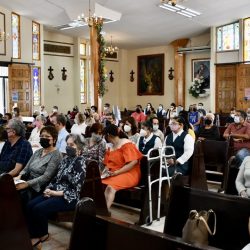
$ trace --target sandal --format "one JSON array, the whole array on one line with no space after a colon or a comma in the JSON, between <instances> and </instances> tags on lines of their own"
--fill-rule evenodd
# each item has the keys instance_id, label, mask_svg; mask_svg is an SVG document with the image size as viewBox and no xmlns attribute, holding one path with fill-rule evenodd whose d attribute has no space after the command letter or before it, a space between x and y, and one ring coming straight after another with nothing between
<instances>
[{"instance_id":1,"label":"sandal","mask_svg":"<svg viewBox=\"0 0 250 250\"><path fill-rule=\"evenodd\" d=\"M40 237L40 241L41 243L46 241L50 239L50 235L48 232L48 234L41 238Z\"/></svg>"}]
</instances>

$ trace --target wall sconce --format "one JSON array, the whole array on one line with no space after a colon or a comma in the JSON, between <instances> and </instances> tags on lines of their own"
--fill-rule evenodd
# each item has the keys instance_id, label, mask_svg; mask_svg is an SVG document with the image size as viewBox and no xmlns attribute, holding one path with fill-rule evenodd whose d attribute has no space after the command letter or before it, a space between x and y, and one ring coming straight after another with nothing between
<instances>
[{"instance_id":1,"label":"wall sconce","mask_svg":"<svg viewBox=\"0 0 250 250\"><path fill-rule=\"evenodd\" d=\"M52 72L54 69L50 66L48 70L49 72L48 78L49 80L53 80L54 76Z\"/></svg>"},{"instance_id":2,"label":"wall sconce","mask_svg":"<svg viewBox=\"0 0 250 250\"><path fill-rule=\"evenodd\" d=\"M173 80L174 77L173 72L174 70L171 66L169 70L168 69L169 73L168 76L169 80Z\"/></svg>"},{"instance_id":3,"label":"wall sconce","mask_svg":"<svg viewBox=\"0 0 250 250\"><path fill-rule=\"evenodd\" d=\"M67 78L66 72L67 72L66 68L64 66L62 70L61 69L62 75L62 80L64 80L64 82Z\"/></svg>"},{"instance_id":4,"label":"wall sconce","mask_svg":"<svg viewBox=\"0 0 250 250\"><path fill-rule=\"evenodd\" d=\"M110 82L113 82L114 81L114 77L113 76L114 73L111 69L109 73L110 77L109 78Z\"/></svg>"},{"instance_id":5,"label":"wall sconce","mask_svg":"<svg viewBox=\"0 0 250 250\"><path fill-rule=\"evenodd\" d=\"M132 70L131 69L130 76L130 82L133 82L134 80L134 75L136 73Z\"/></svg>"}]
</instances>

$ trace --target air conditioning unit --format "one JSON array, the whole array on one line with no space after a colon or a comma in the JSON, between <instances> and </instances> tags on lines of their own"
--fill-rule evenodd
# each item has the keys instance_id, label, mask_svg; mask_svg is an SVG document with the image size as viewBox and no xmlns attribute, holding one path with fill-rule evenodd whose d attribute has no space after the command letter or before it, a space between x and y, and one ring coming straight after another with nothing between
<instances>
[{"instance_id":1,"label":"air conditioning unit","mask_svg":"<svg viewBox=\"0 0 250 250\"><path fill-rule=\"evenodd\" d=\"M202 52L206 52L211 50L211 47L209 46L199 46L195 47L191 47L183 48L178 48L177 52L180 53L189 53Z\"/></svg>"}]
</instances>

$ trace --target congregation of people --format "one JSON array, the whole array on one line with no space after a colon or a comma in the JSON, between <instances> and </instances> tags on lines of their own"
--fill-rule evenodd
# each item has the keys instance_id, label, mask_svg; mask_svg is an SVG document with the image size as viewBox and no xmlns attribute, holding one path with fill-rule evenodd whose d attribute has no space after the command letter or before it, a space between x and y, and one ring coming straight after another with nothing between
<instances>
[{"instance_id":1,"label":"congregation of people","mask_svg":"<svg viewBox=\"0 0 250 250\"><path fill-rule=\"evenodd\" d=\"M92 106L80 112L77 106L66 114L62 114L57 106L53 106L51 112L47 112L43 104L38 111L34 112L34 119L32 123L25 123L18 107L13 108L13 113L6 113L0 116L0 174L7 173L13 177L26 220L33 246L37 246L49 238L48 225L49 218L56 212L70 211L74 210L80 195L80 190L86 175L86 165L89 159L99 162L98 163L108 210L112 206L117 191L137 186L141 179L140 161L143 156L147 156L150 149L159 149L165 146L172 146L175 150L175 157L167 160L169 172L171 177L176 171L189 176L192 166L192 159L196 140L228 140L229 138L233 141L234 153L240 160L240 169L236 181L236 187L240 196L250 198L250 110L244 111L233 108L226 119L223 134L219 129L220 125L218 115L206 111L202 103L190 105L187 111L182 106L171 103L167 109L160 103L156 109L149 102L144 109L139 103L134 110L123 112L122 119L112 109L110 103L105 103L102 112L98 112L97 106Z\"/></svg>"}]
</instances>

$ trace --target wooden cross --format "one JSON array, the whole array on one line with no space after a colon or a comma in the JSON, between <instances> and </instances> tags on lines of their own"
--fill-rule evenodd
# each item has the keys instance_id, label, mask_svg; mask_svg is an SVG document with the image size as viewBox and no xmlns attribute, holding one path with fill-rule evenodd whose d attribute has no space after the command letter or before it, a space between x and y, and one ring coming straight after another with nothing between
<instances>
[{"instance_id":1,"label":"wooden cross","mask_svg":"<svg viewBox=\"0 0 250 250\"><path fill-rule=\"evenodd\" d=\"M132 70L131 69L130 76L130 81L133 82L134 80L134 76L132 76L136 73Z\"/></svg>"},{"instance_id":2,"label":"wooden cross","mask_svg":"<svg viewBox=\"0 0 250 250\"><path fill-rule=\"evenodd\" d=\"M61 69L62 73L62 80L66 80L67 79L67 75L66 74L67 71L64 66L62 70Z\"/></svg>"},{"instance_id":3,"label":"wooden cross","mask_svg":"<svg viewBox=\"0 0 250 250\"><path fill-rule=\"evenodd\" d=\"M109 73L110 77L109 79L111 83L112 82L114 81L114 77L113 76L114 72L111 70Z\"/></svg>"},{"instance_id":4,"label":"wooden cross","mask_svg":"<svg viewBox=\"0 0 250 250\"><path fill-rule=\"evenodd\" d=\"M50 66L48 70L49 71L49 75L48 76L49 80L51 80L55 77L54 76L52 72L54 69Z\"/></svg>"}]
</instances>

